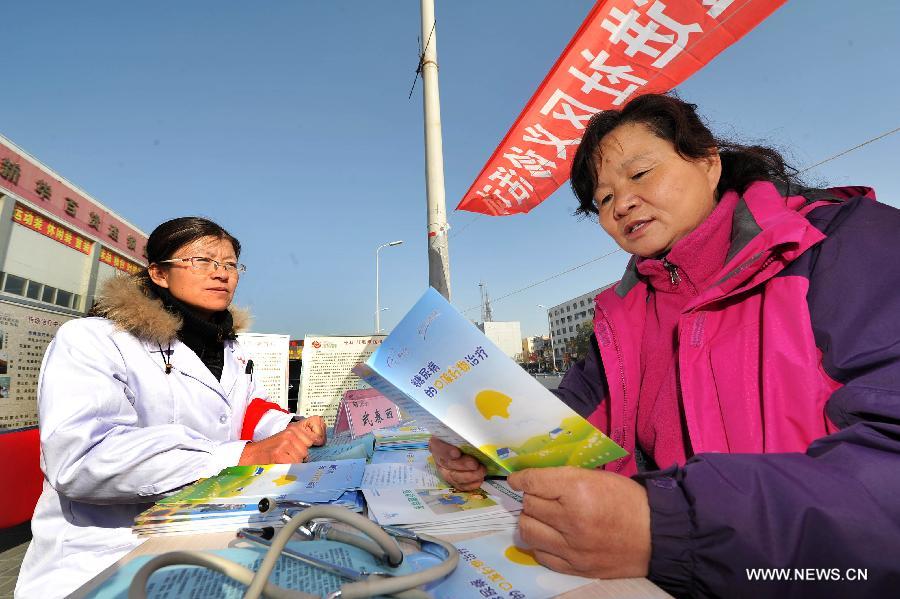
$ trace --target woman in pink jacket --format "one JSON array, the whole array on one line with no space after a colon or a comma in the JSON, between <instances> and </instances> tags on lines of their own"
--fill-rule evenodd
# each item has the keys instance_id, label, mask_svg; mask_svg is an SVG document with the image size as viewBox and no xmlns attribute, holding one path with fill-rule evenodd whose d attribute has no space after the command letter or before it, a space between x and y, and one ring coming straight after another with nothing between
<instances>
[{"instance_id":1,"label":"woman in pink jacket","mask_svg":"<svg viewBox=\"0 0 900 599\"><path fill-rule=\"evenodd\" d=\"M596 297L593 350L566 373L557 394L631 453L595 472L572 468L533 469L512 474L509 483L526 494L519 530L541 563L559 571L603 578L646 576L676 596L888 596L900 585L900 281L900 266L892 251L900 240L900 211L875 202L872 190L858 187L815 190L802 187L776 150L717 141L689 104L666 94L636 97L620 111L602 111L590 121L573 162L571 184L580 204L578 212L598 218L603 230L633 257L619 283ZM456 448L433 439L431 448L443 477L463 490L481 484L484 468Z\"/></svg>"}]
</instances>

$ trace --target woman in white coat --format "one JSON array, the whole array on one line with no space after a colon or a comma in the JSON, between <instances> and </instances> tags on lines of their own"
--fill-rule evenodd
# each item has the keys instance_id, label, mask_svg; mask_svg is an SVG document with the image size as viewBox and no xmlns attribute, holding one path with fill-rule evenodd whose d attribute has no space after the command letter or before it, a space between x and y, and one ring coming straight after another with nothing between
<instances>
[{"instance_id":1,"label":"woman in white coat","mask_svg":"<svg viewBox=\"0 0 900 599\"><path fill-rule=\"evenodd\" d=\"M16 587L16 597L61 597L73 591L142 542L130 530L134 517L159 498L187 484L232 465L300 462L306 458L308 446L325 443L324 421L318 416L299 421L266 401L253 382L252 364L234 338L247 319L229 307L244 266L239 263L240 243L220 226L203 218L185 217L165 222L154 230L147 242L148 268L135 276L114 278L106 284L91 317L68 322L59 329L44 358L39 381L39 420L44 487L32 520L33 540L24 559Z\"/></svg>"}]
</instances>

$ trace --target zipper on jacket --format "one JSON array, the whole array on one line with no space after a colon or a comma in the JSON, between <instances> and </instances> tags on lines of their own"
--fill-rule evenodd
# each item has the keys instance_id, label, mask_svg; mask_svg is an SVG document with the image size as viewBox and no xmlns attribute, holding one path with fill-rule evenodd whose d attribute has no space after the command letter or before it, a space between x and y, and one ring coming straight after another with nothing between
<instances>
[{"instance_id":1,"label":"zipper on jacket","mask_svg":"<svg viewBox=\"0 0 900 599\"><path fill-rule=\"evenodd\" d=\"M666 257L662 257L662 264L668 272L670 277L670 281L673 287L677 287L681 279L677 271L677 267L669 262Z\"/></svg>"},{"instance_id":2,"label":"zipper on jacket","mask_svg":"<svg viewBox=\"0 0 900 599\"><path fill-rule=\"evenodd\" d=\"M624 415L627 411L628 402L626 381L624 369L624 359L608 314L604 309L600 308L601 313L604 320L609 331L618 360L620 382L622 389L622 402L623 422L621 435L618 441L620 445L627 445L627 423L624 422ZM626 457L619 458L615 461L616 465L615 472L617 473L622 470ZM610 429L610 433L615 432Z\"/></svg>"}]
</instances>

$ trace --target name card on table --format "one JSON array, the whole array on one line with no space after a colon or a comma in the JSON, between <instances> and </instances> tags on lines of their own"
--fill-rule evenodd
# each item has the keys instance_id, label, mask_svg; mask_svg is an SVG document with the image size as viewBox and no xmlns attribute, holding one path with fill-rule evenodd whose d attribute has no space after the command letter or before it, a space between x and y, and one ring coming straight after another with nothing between
<instances>
[{"instance_id":1,"label":"name card on table","mask_svg":"<svg viewBox=\"0 0 900 599\"><path fill-rule=\"evenodd\" d=\"M354 438L364 435L378 429L400 425L400 413L396 405L374 389L365 389L363 390L346 390L339 406L334 430L335 434L349 429Z\"/></svg>"}]
</instances>

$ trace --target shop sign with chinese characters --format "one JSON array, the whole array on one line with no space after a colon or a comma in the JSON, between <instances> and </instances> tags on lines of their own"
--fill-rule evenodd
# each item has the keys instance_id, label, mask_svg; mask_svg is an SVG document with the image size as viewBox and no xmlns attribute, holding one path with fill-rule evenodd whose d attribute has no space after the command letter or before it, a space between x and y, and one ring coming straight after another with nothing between
<instances>
[{"instance_id":1,"label":"shop sign with chinese characters","mask_svg":"<svg viewBox=\"0 0 900 599\"><path fill-rule=\"evenodd\" d=\"M104 247L101 247L99 258L100 262L107 264L129 274L134 274L140 271L143 267L115 253Z\"/></svg>"},{"instance_id":2,"label":"shop sign with chinese characters","mask_svg":"<svg viewBox=\"0 0 900 599\"><path fill-rule=\"evenodd\" d=\"M13 213L13 221L69 247L89 255L92 249L93 242L45 217L20 204L16 204Z\"/></svg>"},{"instance_id":3,"label":"shop sign with chinese characters","mask_svg":"<svg viewBox=\"0 0 900 599\"><path fill-rule=\"evenodd\" d=\"M99 240L119 253L139 263L144 259L146 236L60 177L0 136L0 194L8 195L21 204L26 202L33 206L31 210L38 212L42 221L49 217L58 223L62 223L73 236L78 233L81 238Z\"/></svg>"}]
</instances>

